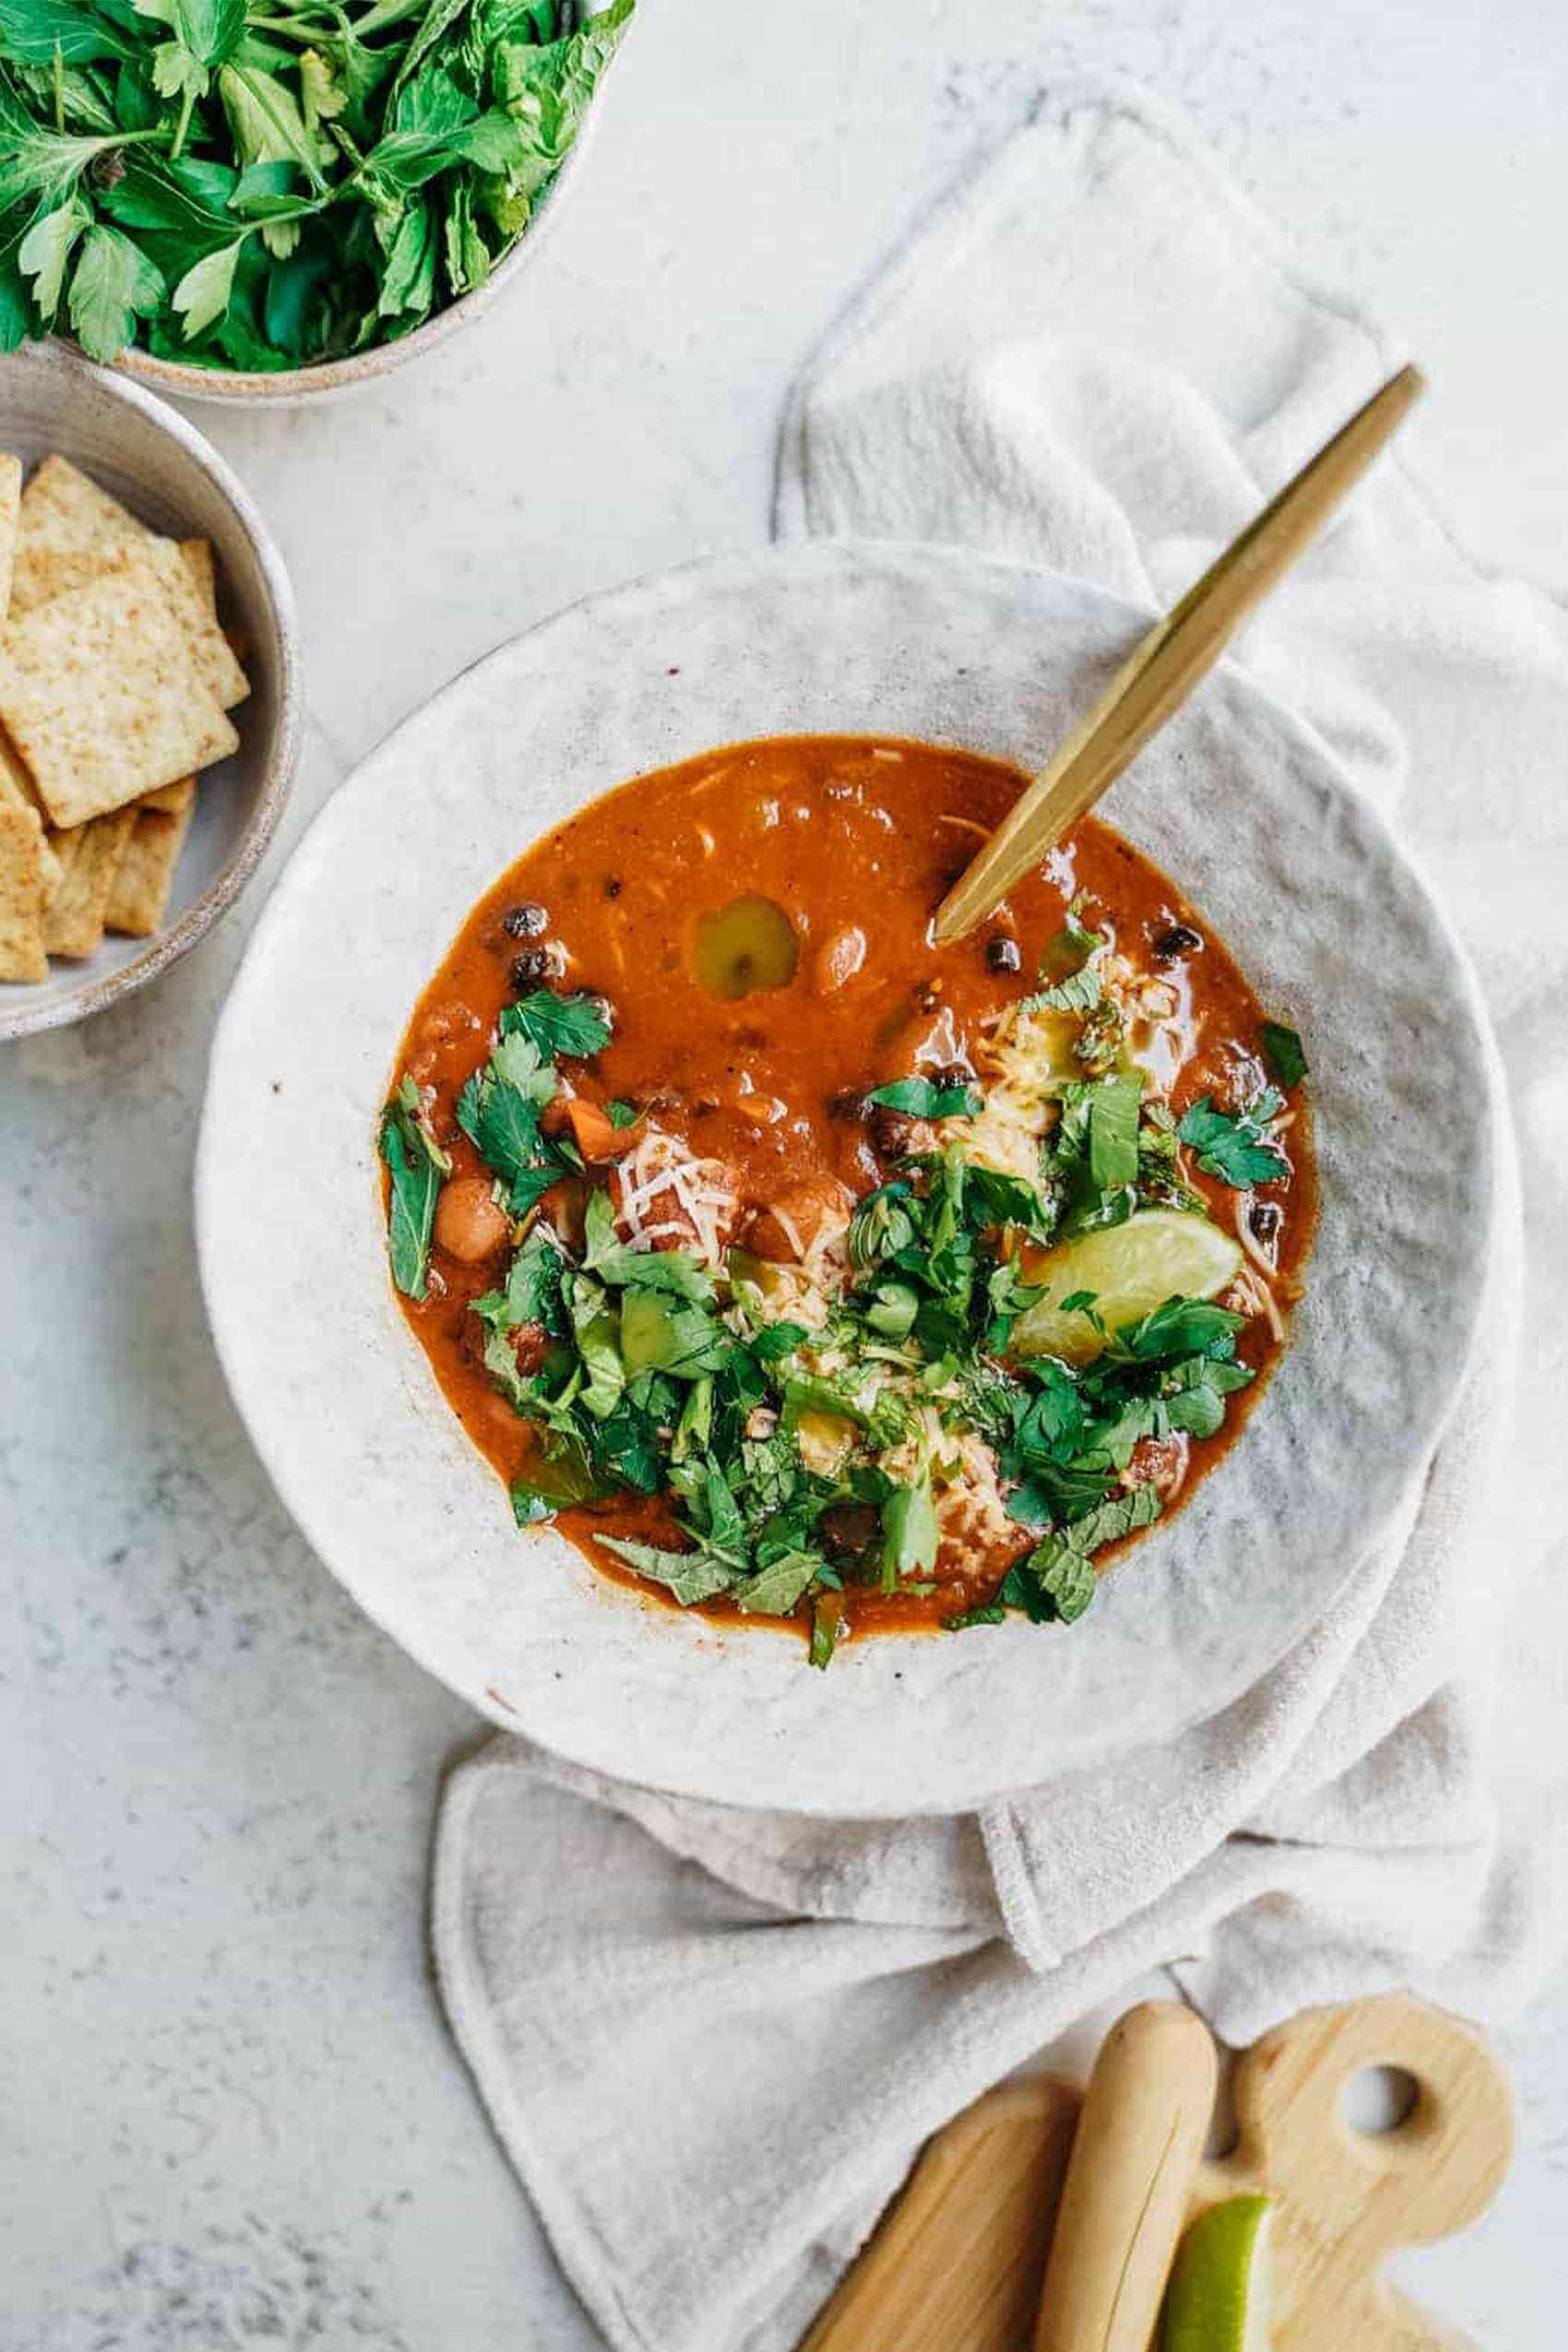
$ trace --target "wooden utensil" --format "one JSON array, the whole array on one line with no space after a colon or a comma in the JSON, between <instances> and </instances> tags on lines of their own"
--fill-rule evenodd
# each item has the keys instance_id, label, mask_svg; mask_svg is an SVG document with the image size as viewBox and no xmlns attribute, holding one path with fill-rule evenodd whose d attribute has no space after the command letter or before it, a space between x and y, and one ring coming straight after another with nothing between
<instances>
[{"instance_id":1,"label":"wooden utensil","mask_svg":"<svg viewBox=\"0 0 1568 2352\"><path fill-rule=\"evenodd\" d=\"M1185 2218L1215 2105L1218 2070L1214 2041L1196 2013L1175 2002L1150 2002L1133 2009L1111 2029L1097 2058L1077 2122L1071 2160L1058 2209L1034 2336L1035 2352L1146 2352Z\"/></svg>"},{"instance_id":2,"label":"wooden utensil","mask_svg":"<svg viewBox=\"0 0 1568 2352\"><path fill-rule=\"evenodd\" d=\"M935 915L932 937L939 946L962 937L995 908L1020 876L1072 828L1196 687L1242 621L1313 540L1425 388L1420 370L1408 365L1386 383L1257 517L1138 645L944 899Z\"/></svg>"},{"instance_id":3,"label":"wooden utensil","mask_svg":"<svg viewBox=\"0 0 1568 2352\"><path fill-rule=\"evenodd\" d=\"M1513 2106L1506 2075L1477 2031L1404 1995L1300 2015L1239 2057L1232 2080L1239 2134L1233 2152L1197 2168L1186 2217L1232 2195L1259 2192L1274 2201L1272 2352L1455 2352L1464 2341L1384 2283L1380 2266L1394 2248L1439 2239L1480 2215L1494 2196L1512 2159ZM903 2193L813 2329L802 2352L1025 2352L1035 2330L1053 2227L1062 2212L1083 2097L1071 2085L1034 2078L991 2092L929 2144ZM1347 2085L1367 2066L1404 2068L1418 2085L1412 2110L1389 2132L1364 2133L1345 2123L1340 2108ZM1086 2237L1075 2225L1077 2249L1099 2266L1099 2285L1067 2283L1080 2310L1114 2309L1103 2266L1118 2259L1107 2240ZM1165 2094L1168 2117L1182 2108L1179 2083L1194 2081L1188 2049ZM1137 2165L1114 2171L1107 2195L1122 2201ZM1158 2121L1161 2095L1137 2092L1138 2115ZM1131 2052L1159 2056L1161 2043L1133 2034ZM1059 2321L1041 2308L1039 2323L1067 2344ZM1102 2337L1075 2339L1072 2352L1099 2352ZM1046 2301L1059 2285L1055 2255ZM1086 2201L1094 2178L1086 2161Z\"/></svg>"}]
</instances>

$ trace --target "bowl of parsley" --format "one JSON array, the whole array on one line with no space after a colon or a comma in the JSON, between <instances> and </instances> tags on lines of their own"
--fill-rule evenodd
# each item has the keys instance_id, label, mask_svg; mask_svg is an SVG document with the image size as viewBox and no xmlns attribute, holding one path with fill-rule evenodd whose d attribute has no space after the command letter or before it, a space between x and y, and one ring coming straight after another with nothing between
<instances>
[{"instance_id":1,"label":"bowl of parsley","mask_svg":"<svg viewBox=\"0 0 1568 2352\"><path fill-rule=\"evenodd\" d=\"M0 12L0 350L54 333L163 392L187 398L288 404L350 388L445 343L517 279L554 222L594 119L598 91L637 0L481 0L420 10L400 0L288 0L271 11L242 0L150 0L134 11L113 0L7 0Z\"/></svg>"}]
</instances>

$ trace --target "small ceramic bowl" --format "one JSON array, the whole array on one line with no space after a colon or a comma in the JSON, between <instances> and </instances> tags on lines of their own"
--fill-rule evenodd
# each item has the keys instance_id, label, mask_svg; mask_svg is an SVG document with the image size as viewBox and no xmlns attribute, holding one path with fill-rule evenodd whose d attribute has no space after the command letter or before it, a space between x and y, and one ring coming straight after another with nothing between
<instances>
[{"instance_id":1,"label":"small ceramic bowl","mask_svg":"<svg viewBox=\"0 0 1568 2352\"><path fill-rule=\"evenodd\" d=\"M560 217L569 184L576 182L583 155L596 131L603 94L588 109L572 146L536 205L531 221L484 281L406 336L338 359L270 373L251 373L184 364L131 349L115 362L117 369L172 398L250 407L287 408L354 391L412 362L430 357L482 315L517 281L539 254Z\"/></svg>"},{"instance_id":2,"label":"small ceramic bowl","mask_svg":"<svg viewBox=\"0 0 1568 2352\"><path fill-rule=\"evenodd\" d=\"M0 1039L73 1023L118 1000L177 960L207 932L252 876L277 826L297 766L303 712L294 601L282 560L251 499L224 460L190 424L151 394L57 345L33 345L0 363L0 449L19 456L28 470L52 451L63 455L157 530L210 540L217 558L221 617L244 630L251 694L232 715L241 738L238 753L204 771L163 929L148 940L108 935L90 959L53 958L49 980L36 985L0 984Z\"/></svg>"}]
</instances>

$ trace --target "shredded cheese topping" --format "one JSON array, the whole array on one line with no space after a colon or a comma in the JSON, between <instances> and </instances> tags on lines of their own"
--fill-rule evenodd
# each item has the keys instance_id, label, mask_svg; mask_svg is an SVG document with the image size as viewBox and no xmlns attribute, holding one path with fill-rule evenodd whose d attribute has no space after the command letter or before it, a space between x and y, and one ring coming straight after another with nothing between
<instances>
[{"instance_id":1,"label":"shredded cheese topping","mask_svg":"<svg viewBox=\"0 0 1568 2352\"><path fill-rule=\"evenodd\" d=\"M633 1249L652 1249L662 1240L673 1240L695 1253L713 1271L722 1270L726 1241L739 1220L741 1204L724 1163L695 1155L680 1139L650 1123L633 1148L618 1164L617 1211Z\"/></svg>"}]
</instances>

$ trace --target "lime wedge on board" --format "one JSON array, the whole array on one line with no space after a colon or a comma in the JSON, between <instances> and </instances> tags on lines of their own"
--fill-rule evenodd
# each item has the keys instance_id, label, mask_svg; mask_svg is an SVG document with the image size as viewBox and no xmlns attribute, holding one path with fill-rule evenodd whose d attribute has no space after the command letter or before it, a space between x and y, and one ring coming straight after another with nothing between
<instances>
[{"instance_id":1,"label":"lime wedge on board","mask_svg":"<svg viewBox=\"0 0 1568 2352\"><path fill-rule=\"evenodd\" d=\"M1159 2341L1160 2352L1266 2352L1269 2317L1269 2202L1260 2196L1242 2196L1215 2205L1192 2225L1181 2242L1166 2292Z\"/></svg>"},{"instance_id":2,"label":"lime wedge on board","mask_svg":"<svg viewBox=\"0 0 1568 2352\"><path fill-rule=\"evenodd\" d=\"M1209 1300L1228 1287L1242 1263L1239 1241L1205 1218L1192 1213L1157 1208L1137 1211L1122 1226L1089 1233L1043 1252L1024 1253L1024 1279L1047 1294L1018 1318L1011 1345L1023 1355L1051 1354L1071 1364L1085 1364L1101 1353L1104 1341L1087 1316L1079 1312L1063 1313L1060 1302L1078 1292L1095 1293L1096 1313L1111 1331L1152 1311L1172 1296Z\"/></svg>"}]
</instances>

